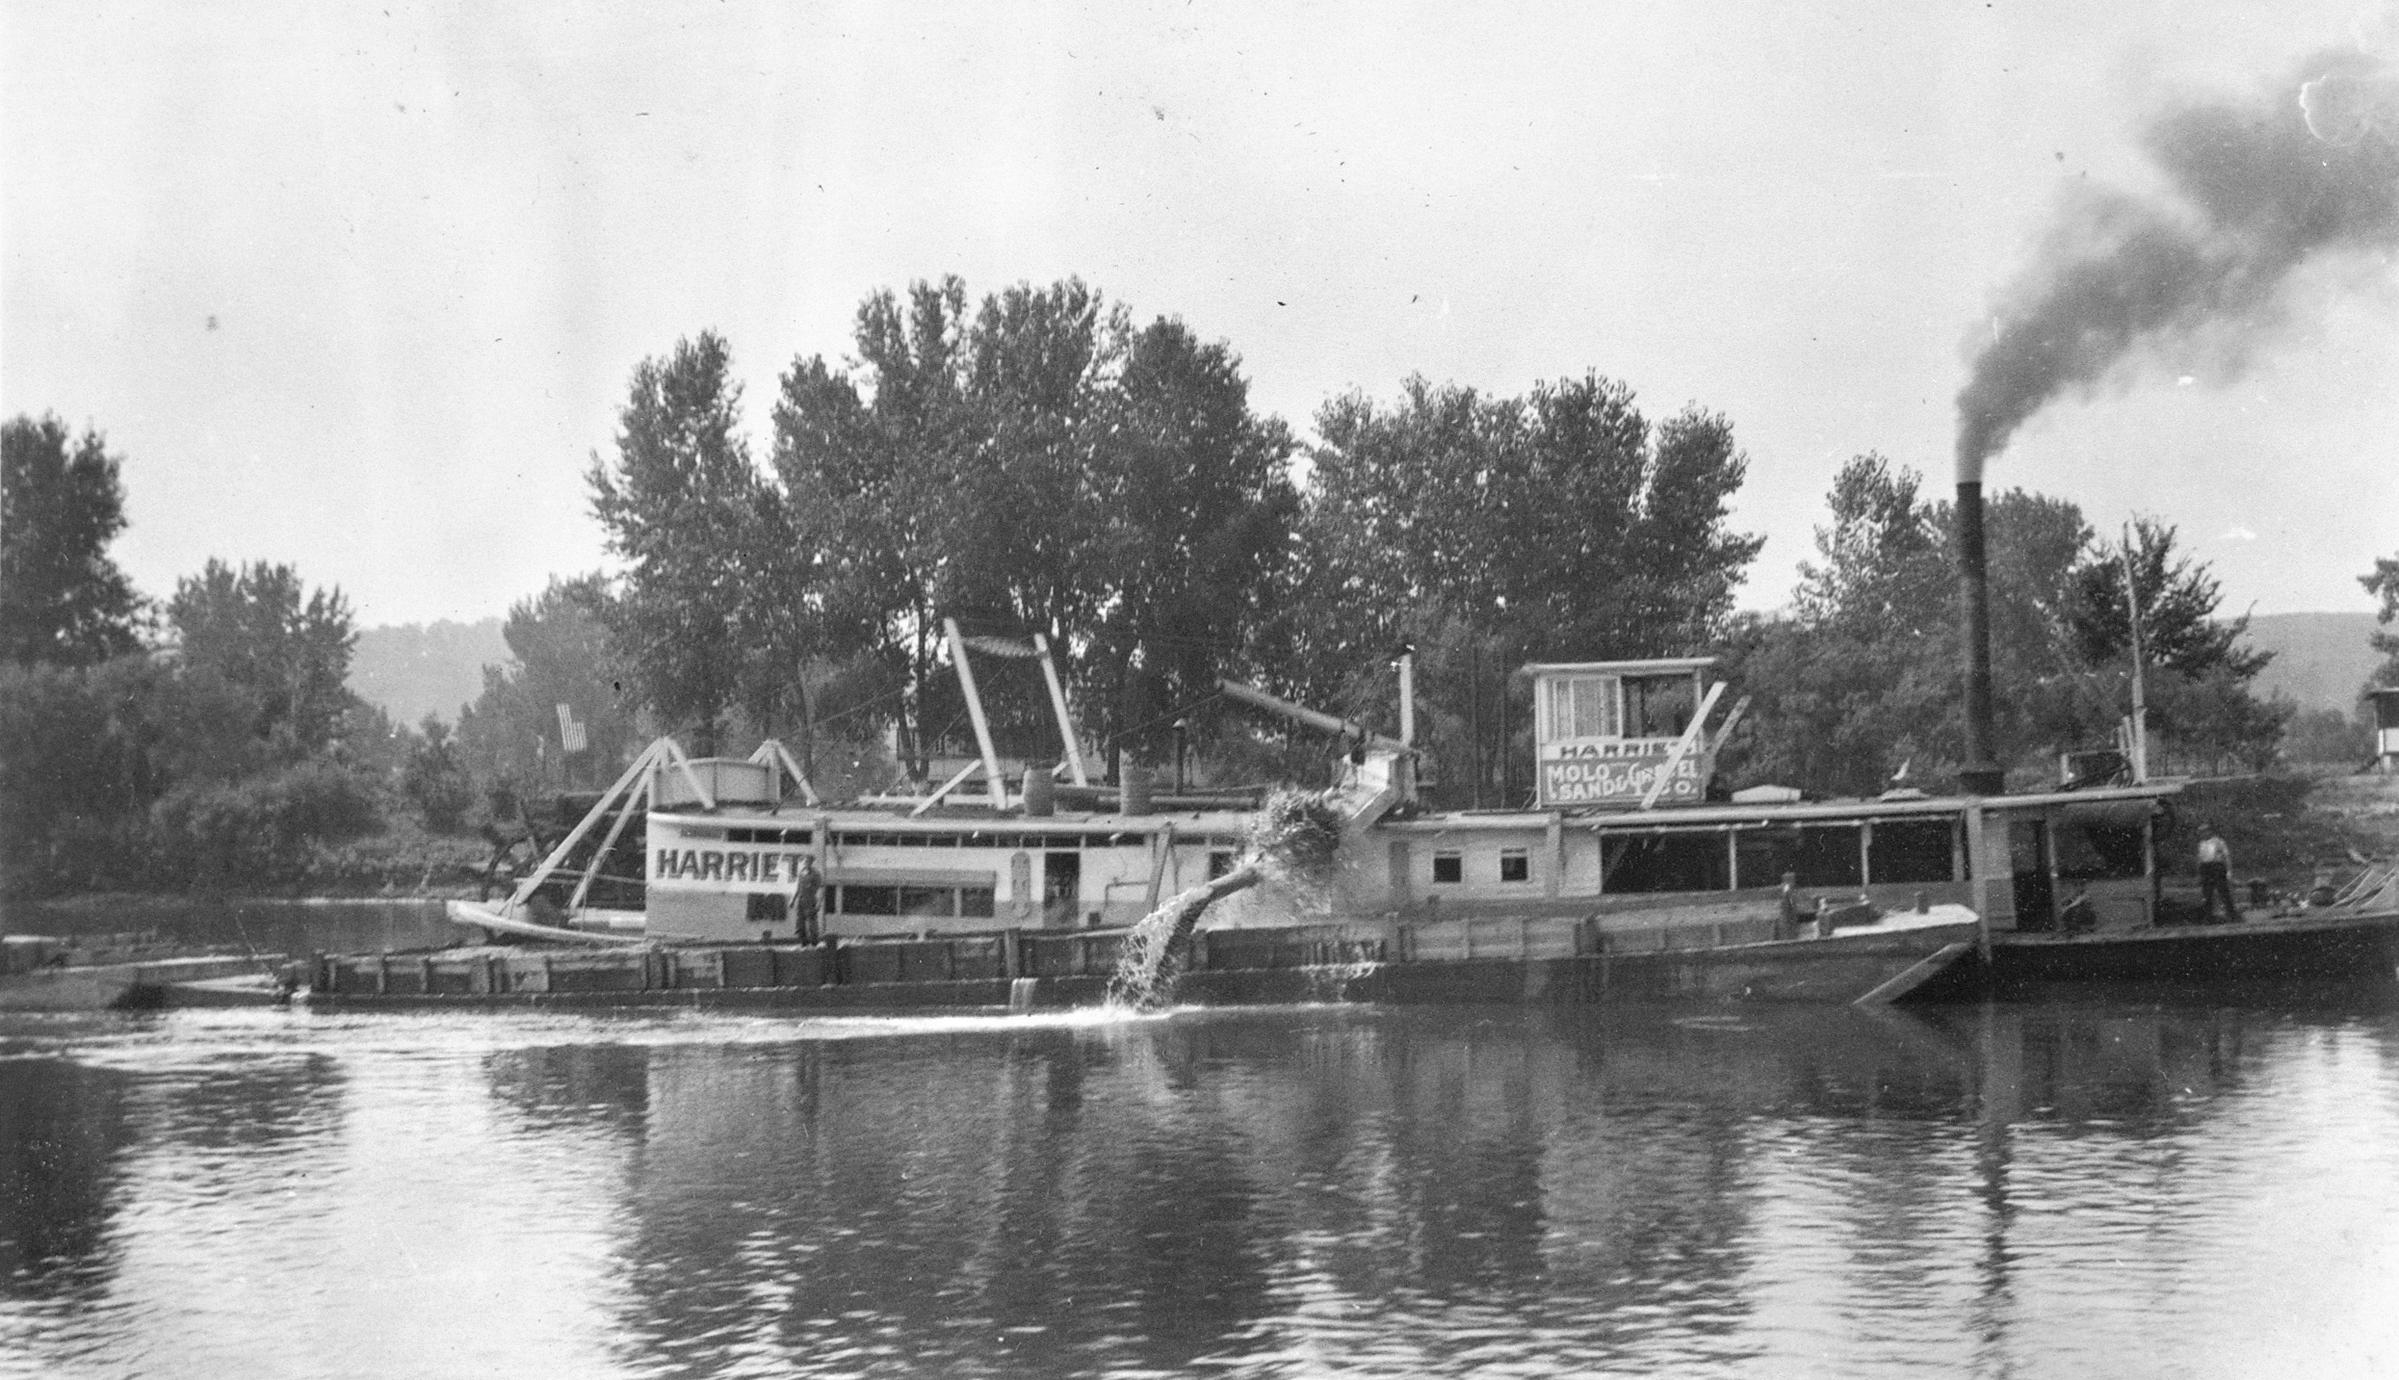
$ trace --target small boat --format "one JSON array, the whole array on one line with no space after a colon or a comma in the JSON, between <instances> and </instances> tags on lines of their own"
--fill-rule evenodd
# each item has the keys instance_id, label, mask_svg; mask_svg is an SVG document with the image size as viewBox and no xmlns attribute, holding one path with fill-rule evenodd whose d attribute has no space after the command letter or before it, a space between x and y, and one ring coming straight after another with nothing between
<instances>
[{"instance_id":1,"label":"small boat","mask_svg":"<svg viewBox=\"0 0 2399 1380\"><path fill-rule=\"evenodd\" d=\"M38 1011L42 1012L147 1009L169 1004L181 985L242 977L257 979L262 973L262 962L247 953L182 946L152 935L117 935L77 938L30 935L0 936L0 1011Z\"/></svg>"}]
</instances>

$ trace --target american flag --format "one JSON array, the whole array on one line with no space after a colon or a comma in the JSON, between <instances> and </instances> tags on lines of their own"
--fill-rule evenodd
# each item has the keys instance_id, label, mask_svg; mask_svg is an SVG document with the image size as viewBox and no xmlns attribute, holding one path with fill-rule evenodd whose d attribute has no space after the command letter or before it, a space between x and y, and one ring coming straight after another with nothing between
<instances>
[{"instance_id":1,"label":"american flag","mask_svg":"<svg viewBox=\"0 0 2399 1380\"><path fill-rule=\"evenodd\" d=\"M565 703L558 703L556 708L561 734L562 750L567 753L585 751L588 745L585 725L575 719L570 706Z\"/></svg>"}]
</instances>

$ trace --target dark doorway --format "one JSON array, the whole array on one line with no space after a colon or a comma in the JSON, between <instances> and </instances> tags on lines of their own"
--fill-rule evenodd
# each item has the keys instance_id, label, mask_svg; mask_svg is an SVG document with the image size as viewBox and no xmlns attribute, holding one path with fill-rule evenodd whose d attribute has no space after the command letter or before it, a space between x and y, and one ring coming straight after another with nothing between
<instances>
[{"instance_id":1,"label":"dark doorway","mask_svg":"<svg viewBox=\"0 0 2399 1380\"><path fill-rule=\"evenodd\" d=\"M2047 931L2056 927L2048 826L2043 820L2015 820L2008 824L2016 927L2023 931Z\"/></svg>"},{"instance_id":2,"label":"dark doorway","mask_svg":"<svg viewBox=\"0 0 2399 1380\"><path fill-rule=\"evenodd\" d=\"M1048 852L1044 854L1043 874L1044 924L1051 927L1070 927L1076 923L1080 892L1080 854L1073 852Z\"/></svg>"}]
</instances>

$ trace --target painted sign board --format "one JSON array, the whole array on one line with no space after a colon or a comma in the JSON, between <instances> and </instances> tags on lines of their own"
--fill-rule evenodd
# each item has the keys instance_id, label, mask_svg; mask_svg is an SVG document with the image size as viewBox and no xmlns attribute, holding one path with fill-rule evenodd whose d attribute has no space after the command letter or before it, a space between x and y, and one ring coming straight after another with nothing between
<instances>
[{"instance_id":1,"label":"painted sign board","mask_svg":"<svg viewBox=\"0 0 2399 1380\"><path fill-rule=\"evenodd\" d=\"M802 860L812 856L806 850L771 846L729 845L719 842L703 842L683 847L669 845L651 847L647 883L654 887L725 892L787 893L798 879Z\"/></svg>"},{"instance_id":2,"label":"painted sign board","mask_svg":"<svg viewBox=\"0 0 2399 1380\"><path fill-rule=\"evenodd\" d=\"M1537 803L1542 808L1585 807L1638 808L1673 756L1674 739L1627 739L1601 743L1573 742L1541 745L1537 765ZM1656 799L1661 806L1701 803L1711 767L1705 751L1695 747L1675 763Z\"/></svg>"}]
</instances>

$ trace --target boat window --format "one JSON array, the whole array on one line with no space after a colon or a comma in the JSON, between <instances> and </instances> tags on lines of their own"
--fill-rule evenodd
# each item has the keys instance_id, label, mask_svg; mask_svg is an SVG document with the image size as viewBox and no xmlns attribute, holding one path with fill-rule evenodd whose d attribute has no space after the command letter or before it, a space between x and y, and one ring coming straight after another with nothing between
<instances>
[{"instance_id":1,"label":"boat window","mask_svg":"<svg viewBox=\"0 0 2399 1380\"><path fill-rule=\"evenodd\" d=\"M1508 848L1502 850L1499 857L1499 880L1504 883L1511 882L1524 882L1529 880L1529 851L1522 848Z\"/></svg>"},{"instance_id":2,"label":"boat window","mask_svg":"<svg viewBox=\"0 0 2399 1380\"><path fill-rule=\"evenodd\" d=\"M1786 873L1794 874L1797 885L1805 887L1852 887L1861 885L1860 826L1853 824L1801 827L1788 825L1744 828L1735 832L1740 883L1745 888L1778 887Z\"/></svg>"},{"instance_id":3,"label":"boat window","mask_svg":"<svg viewBox=\"0 0 2399 1380\"><path fill-rule=\"evenodd\" d=\"M1211 880L1227 875L1233 870L1235 857L1234 853L1228 850L1212 850L1208 855L1208 867L1207 876Z\"/></svg>"},{"instance_id":4,"label":"boat window","mask_svg":"<svg viewBox=\"0 0 2399 1380\"><path fill-rule=\"evenodd\" d=\"M1603 893L1646 893L1723 890L1730 887L1730 858L1725 835L1714 831L1685 831L1658 834L1603 837Z\"/></svg>"},{"instance_id":5,"label":"boat window","mask_svg":"<svg viewBox=\"0 0 2399 1380\"><path fill-rule=\"evenodd\" d=\"M746 919L752 924L782 924L788 919L788 898L780 893L754 893L747 894L746 907Z\"/></svg>"},{"instance_id":6,"label":"boat window","mask_svg":"<svg viewBox=\"0 0 2399 1380\"><path fill-rule=\"evenodd\" d=\"M837 888L838 908L841 913L860 915L892 915L898 913L898 887L890 885L847 884Z\"/></svg>"},{"instance_id":7,"label":"boat window","mask_svg":"<svg viewBox=\"0 0 2399 1380\"><path fill-rule=\"evenodd\" d=\"M898 904L901 915L924 917L946 917L954 913L955 889L946 887L916 886L902 886L899 890Z\"/></svg>"},{"instance_id":8,"label":"boat window","mask_svg":"<svg viewBox=\"0 0 2399 1380\"><path fill-rule=\"evenodd\" d=\"M1926 819L1879 819L1873 823L1868 848L1868 879L1875 884L1947 882L1955 879L1956 821L1945 818Z\"/></svg>"},{"instance_id":9,"label":"boat window","mask_svg":"<svg viewBox=\"0 0 2399 1380\"><path fill-rule=\"evenodd\" d=\"M1462 881L1462 855L1455 851L1436 851L1432 859L1432 880L1436 883L1457 883Z\"/></svg>"},{"instance_id":10,"label":"boat window","mask_svg":"<svg viewBox=\"0 0 2399 1380\"><path fill-rule=\"evenodd\" d=\"M994 901L994 889L990 887L967 887L958 889L958 915L966 917L990 918L995 914Z\"/></svg>"},{"instance_id":11,"label":"boat window","mask_svg":"<svg viewBox=\"0 0 2399 1380\"><path fill-rule=\"evenodd\" d=\"M2053 823L2052 834L2057 874L2061 879L2081 881L2145 877L2147 849L2141 825L2068 819Z\"/></svg>"},{"instance_id":12,"label":"boat window","mask_svg":"<svg viewBox=\"0 0 2399 1380\"><path fill-rule=\"evenodd\" d=\"M1687 728L1695 708L1693 676L1685 672L1666 675L1631 675L1623 678L1624 718L1624 736L1631 738L1678 738Z\"/></svg>"},{"instance_id":13,"label":"boat window","mask_svg":"<svg viewBox=\"0 0 2399 1380\"><path fill-rule=\"evenodd\" d=\"M1566 739L1611 738L1619 736L1617 677L1604 675L1560 677L1550 682L1549 711L1551 740Z\"/></svg>"}]
</instances>

